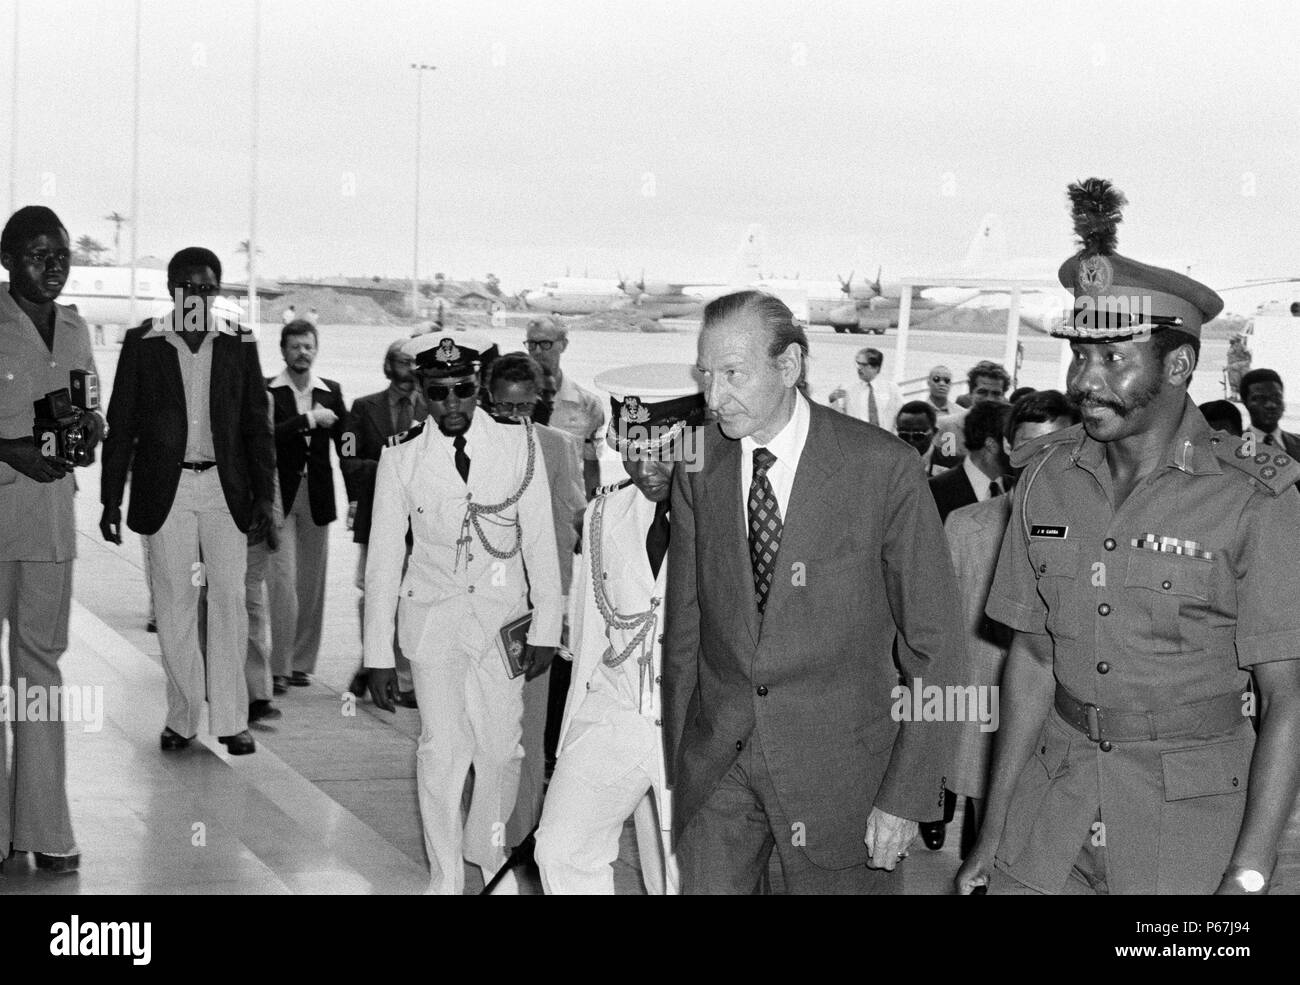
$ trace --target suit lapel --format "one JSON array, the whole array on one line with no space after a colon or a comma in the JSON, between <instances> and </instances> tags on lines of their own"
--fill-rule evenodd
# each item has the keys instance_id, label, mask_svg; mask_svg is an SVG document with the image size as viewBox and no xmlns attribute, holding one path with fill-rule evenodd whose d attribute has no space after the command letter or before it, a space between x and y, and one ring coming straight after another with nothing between
<instances>
[{"instance_id":1,"label":"suit lapel","mask_svg":"<svg viewBox=\"0 0 1300 985\"><path fill-rule=\"evenodd\" d=\"M698 512L710 526L719 531L724 551L712 568L719 572L720 580L734 579L734 594L753 642L758 643L759 622L749 553L745 498L741 491L740 442L722 437L714 447L716 463L712 469L704 473L705 481L700 485L705 494L705 509Z\"/></svg>"}]
</instances>

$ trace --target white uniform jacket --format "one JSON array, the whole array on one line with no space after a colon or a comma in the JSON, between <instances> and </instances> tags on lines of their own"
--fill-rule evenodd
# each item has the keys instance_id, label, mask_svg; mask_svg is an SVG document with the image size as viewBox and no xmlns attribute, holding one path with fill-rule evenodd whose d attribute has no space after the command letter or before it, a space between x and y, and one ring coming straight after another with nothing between
<instances>
[{"instance_id":1,"label":"white uniform jacket","mask_svg":"<svg viewBox=\"0 0 1300 985\"><path fill-rule=\"evenodd\" d=\"M574 666L557 748L562 752L570 723L609 648L619 655L635 640L637 628L621 629L607 623L596 600L597 579L618 618L636 616L653 608L655 619L646 637L651 655L643 689L637 688L640 713L662 733L661 680L664 602L668 562L666 554L657 578L653 576L644 545L656 507L631 483L594 499L585 512L581 555L575 569L569 600L570 642ZM662 827L667 828L672 814L664 779L663 745L660 737L658 775L654 786ZM643 648L636 644L618 669L638 678L637 663ZM593 518L600 511L600 571L594 565Z\"/></svg>"},{"instance_id":2,"label":"white uniform jacket","mask_svg":"<svg viewBox=\"0 0 1300 985\"><path fill-rule=\"evenodd\" d=\"M405 433L383 449L378 466L365 581L364 663L367 668L393 668L393 618L401 602L401 619L420 619L423 626L416 637L426 642L404 654L414 663L435 658L439 641L454 638L474 650L496 645L501 626L528 611L530 590L534 613L527 640L533 645L558 645L562 634L563 604L547 473L536 439L532 437L533 475L517 502L498 513L479 516L478 525L491 547L503 553L514 549L518 529L522 550L502 559L488 551L474 525L464 526L470 502L493 506L514 497L525 477L532 429L498 424L487 413L476 413L466 436L466 453L471 461L468 485L455 468L453 439L442 434L432 420ZM408 521L413 535L413 549L404 579L402 570Z\"/></svg>"}]
</instances>

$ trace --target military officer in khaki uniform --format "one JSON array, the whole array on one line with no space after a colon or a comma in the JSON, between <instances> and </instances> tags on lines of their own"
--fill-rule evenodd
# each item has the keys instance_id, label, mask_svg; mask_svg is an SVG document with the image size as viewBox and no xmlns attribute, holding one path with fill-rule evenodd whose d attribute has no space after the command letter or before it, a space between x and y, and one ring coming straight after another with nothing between
<instances>
[{"instance_id":1,"label":"military officer in khaki uniform","mask_svg":"<svg viewBox=\"0 0 1300 985\"><path fill-rule=\"evenodd\" d=\"M467 333L445 336L433 333L407 343L430 414L426 422L390 439L379 460L365 578L364 664L374 704L391 712L398 697L392 640L395 615L401 651L408 656L422 723L417 750L417 782L426 849L432 865L431 894L463 893L463 858L480 867L487 883L506 860L505 826L514 808L520 778L524 674L509 676L501 629L531 611L533 616L518 658L530 680L546 670L560 641L563 604L547 472L531 426L507 426L476 410L480 364L492 343ZM462 823L462 794L471 764L476 775L469 815ZM407 564L407 525L414 541Z\"/></svg>"},{"instance_id":2,"label":"military officer in khaki uniform","mask_svg":"<svg viewBox=\"0 0 1300 985\"><path fill-rule=\"evenodd\" d=\"M614 894L613 869L624 823L635 811L640 861L646 890L653 895L677 893L677 876L667 832L671 817L664 777L660 695L664 596L669 574L666 557L670 534L669 498L674 464L697 445L690 430L703 423L705 407L701 378L690 365L652 364L610 369L596 378L596 385L611 395L612 414L607 441L621 455L629 479L598 496L586 510L580 560L574 575L569 619L574 668L559 741L559 753L537 837L536 857L544 887L549 894Z\"/></svg>"},{"instance_id":3,"label":"military officer in khaki uniform","mask_svg":"<svg viewBox=\"0 0 1300 985\"><path fill-rule=\"evenodd\" d=\"M1016 631L1002 682L1002 713L986 823L974 850L956 877L960 893L986 883L990 892L1184 894L1263 892L1275 861L1278 840L1295 799L1300 763L1293 746L1300 719L1300 594L1294 574L1300 551L1300 499L1291 488L1300 468L1288 455L1210 430L1186 392L1199 352L1200 328L1223 308L1218 295L1188 277L1121 257L1113 251L1123 198L1108 182L1092 179L1070 188L1082 250L1063 265L1060 280L1076 294L1073 314L1058 334L1072 341L1067 393L1081 410L1082 424L1030 442L1012 457L1023 468L986 613ZM1258 741L1247 715L1259 712Z\"/></svg>"}]
</instances>

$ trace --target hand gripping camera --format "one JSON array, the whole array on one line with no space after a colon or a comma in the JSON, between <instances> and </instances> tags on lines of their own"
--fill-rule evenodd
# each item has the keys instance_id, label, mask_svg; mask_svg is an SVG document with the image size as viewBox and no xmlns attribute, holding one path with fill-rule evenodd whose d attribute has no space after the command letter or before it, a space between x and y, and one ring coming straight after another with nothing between
<instances>
[{"instance_id":1,"label":"hand gripping camera","mask_svg":"<svg viewBox=\"0 0 1300 985\"><path fill-rule=\"evenodd\" d=\"M82 370L73 370L70 375L70 387L50 392L44 397L34 402L34 419L33 433L37 446L45 457L62 457L80 467L94 462L94 452L89 438L82 425L83 412L99 410L98 381L95 373Z\"/></svg>"}]
</instances>

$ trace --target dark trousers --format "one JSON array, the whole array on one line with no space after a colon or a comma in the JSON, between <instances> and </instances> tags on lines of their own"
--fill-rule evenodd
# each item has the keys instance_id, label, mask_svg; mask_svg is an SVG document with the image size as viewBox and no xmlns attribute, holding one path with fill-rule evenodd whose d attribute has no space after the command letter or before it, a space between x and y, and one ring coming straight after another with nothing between
<instances>
[{"instance_id":1,"label":"dark trousers","mask_svg":"<svg viewBox=\"0 0 1300 985\"><path fill-rule=\"evenodd\" d=\"M892 873L868 868L864 863L841 869L827 869L814 865L802 848L793 844L791 820L783 814L756 732L749 739L736 762L679 837L676 852L683 894L701 895L750 895L759 893L760 879L765 874L774 846L777 853L788 894L896 894L902 892L901 867Z\"/></svg>"}]
</instances>

